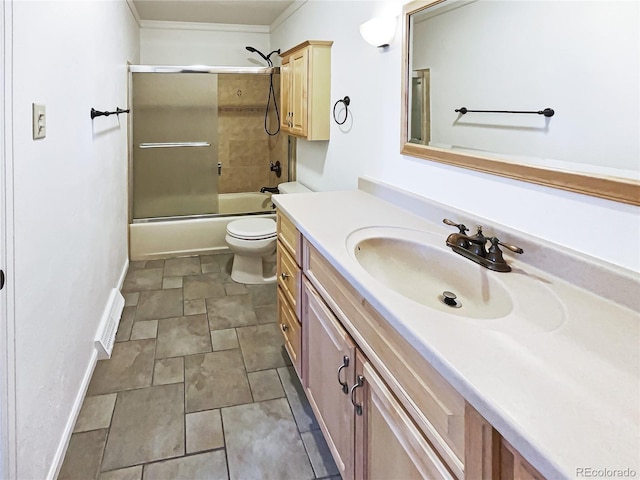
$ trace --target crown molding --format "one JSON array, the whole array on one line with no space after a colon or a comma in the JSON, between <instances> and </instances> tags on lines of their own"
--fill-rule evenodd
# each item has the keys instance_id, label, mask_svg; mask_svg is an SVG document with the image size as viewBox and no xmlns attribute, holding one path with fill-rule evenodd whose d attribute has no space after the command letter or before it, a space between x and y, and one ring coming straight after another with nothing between
<instances>
[{"instance_id":1,"label":"crown molding","mask_svg":"<svg viewBox=\"0 0 640 480\"><path fill-rule=\"evenodd\" d=\"M137 24L139 28L140 27L142 21L138 11L133 1L134 0L125 0Z\"/></svg>"},{"instance_id":2,"label":"crown molding","mask_svg":"<svg viewBox=\"0 0 640 480\"><path fill-rule=\"evenodd\" d=\"M279 16L274 21L269 28L269 32L273 32L277 28L286 20L305 4L309 1L307 0L296 0Z\"/></svg>"},{"instance_id":3,"label":"crown molding","mask_svg":"<svg viewBox=\"0 0 640 480\"><path fill-rule=\"evenodd\" d=\"M252 33L264 33L268 34L270 31L269 26L255 25L225 24L190 22L160 21L142 20L140 26L144 29L179 30L185 30L229 32Z\"/></svg>"}]
</instances>

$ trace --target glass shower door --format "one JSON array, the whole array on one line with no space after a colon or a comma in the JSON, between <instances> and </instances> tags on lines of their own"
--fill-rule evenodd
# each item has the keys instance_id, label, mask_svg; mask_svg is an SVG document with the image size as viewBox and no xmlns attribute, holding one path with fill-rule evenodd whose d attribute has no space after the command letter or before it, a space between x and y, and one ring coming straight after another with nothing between
<instances>
[{"instance_id":1,"label":"glass shower door","mask_svg":"<svg viewBox=\"0 0 640 480\"><path fill-rule=\"evenodd\" d=\"M218 129L217 74L183 73L133 73L132 88L133 146L133 219L161 217L218 213L218 158L217 133Z\"/></svg>"}]
</instances>

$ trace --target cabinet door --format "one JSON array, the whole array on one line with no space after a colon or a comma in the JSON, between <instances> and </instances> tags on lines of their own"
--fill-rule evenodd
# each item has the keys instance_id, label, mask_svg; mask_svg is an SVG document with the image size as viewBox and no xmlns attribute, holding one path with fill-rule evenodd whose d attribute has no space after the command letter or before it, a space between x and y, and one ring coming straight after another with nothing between
<instances>
[{"instance_id":1,"label":"cabinet door","mask_svg":"<svg viewBox=\"0 0 640 480\"><path fill-rule=\"evenodd\" d=\"M301 311L299 299L301 286L301 271L287 250L283 247L282 243L278 242L276 258L276 271L278 288L281 288L294 311L299 319Z\"/></svg>"},{"instance_id":2,"label":"cabinet door","mask_svg":"<svg viewBox=\"0 0 640 480\"><path fill-rule=\"evenodd\" d=\"M352 480L354 475L353 459L354 449L354 416L349 394L349 389L353 384L354 377L355 347L353 342L310 283L305 278L303 292L303 327L306 348L303 360L306 364L305 377L305 384L307 395L343 480ZM340 383L344 383L347 387L343 388Z\"/></svg>"},{"instance_id":3,"label":"cabinet door","mask_svg":"<svg viewBox=\"0 0 640 480\"><path fill-rule=\"evenodd\" d=\"M361 407L356 417L356 456L355 460L356 478L370 480L409 479L450 480L455 478L440 460L438 456L380 377L362 354L358 351L356 363L356 383L362 386L354 389L354 402Z\"/></svg>"},{"instance_id":4,"label":"cabinet door","mask_svg":"<svg viewBox=\"0 0 640 480\"><path fill-rule=\"evenodd\" d=\"M289 132L290 126L290 118L291 114L290 101L291 77L290 62L288 61L280 66L280 72L281 99L280 106L281 104L280 128L285 132Z\"/></svg>"},{"instance_id":5,"label":"cabinet door","mask_svg":"<svg viewBox=\"0 0 640 480\"><path fill-rule=\"evenodd\" d=\"M290 58L291 72L291 89L289 99L292 114L290 120L290 131L292 134L307 137L307 119L308 97L308 75L309 63L308 49L305 48L292 54Z\"/></svg>"},{"instance_id":6,"label":"cabinet door","mask_svg":"<svg viewBox=\"0 0 640 480\"><path fill-rule=\"evenodd\" d=\"M284 337L284 345L299 378L303 378L301 367L302 366L301 353L302 355L301 340L302 336L301 327L297 317L286 298L281 288L277 288L277 297L278 319L280 327Z\"/></svg>"},{"instance_id":7,"label":"cabinet door","mask_svg":"<svg viewBox=\"0 0 640 480\"><path fill-rule=\"evenodd\" d=\"M505 440L501 438L500 443L500 480L544 480L544 477L531 465Z\"/></svg>"}]
</instances>

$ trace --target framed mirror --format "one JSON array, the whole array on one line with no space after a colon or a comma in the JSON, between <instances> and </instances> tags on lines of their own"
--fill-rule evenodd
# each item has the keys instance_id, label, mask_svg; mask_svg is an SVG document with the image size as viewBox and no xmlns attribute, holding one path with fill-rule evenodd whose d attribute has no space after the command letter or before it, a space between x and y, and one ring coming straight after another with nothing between
<instances>
[{"instance_id":1,"label":"framed mirror","mask_svg":"<svg viewBox=\"0 0 640 480\"><path fill-rule=\"evenodd\" d=\"M404 5L404 25L401 154L640 206L640 58L639 32L640 3L621 0L556 2L541 0L510 2L495 0L422 0Z\"/></svg>"}]
</instances>

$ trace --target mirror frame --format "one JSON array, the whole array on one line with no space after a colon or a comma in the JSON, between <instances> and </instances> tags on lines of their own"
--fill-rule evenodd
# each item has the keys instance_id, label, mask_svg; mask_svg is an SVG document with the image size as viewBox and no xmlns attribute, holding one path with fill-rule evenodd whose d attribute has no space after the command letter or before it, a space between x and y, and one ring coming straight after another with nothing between
<instances>
[{"instance_id":1,"label":"mirror frame","mask_svg":"<svg viewBox=\"0 0 640 480\"><path fill-rule=\"evenodd\" d=\"M574 192L634 205L640 206L640 181L618 177L613 177L555 169L548 167L513 163L503 160L452 151L408 142L409 115L410 69L409 56L410 50L409 39L411 15L447 0L417 0L404 5L403 10L403 38L401 134L401 154L518 180Z\"/></svg>"}]
</instances>

